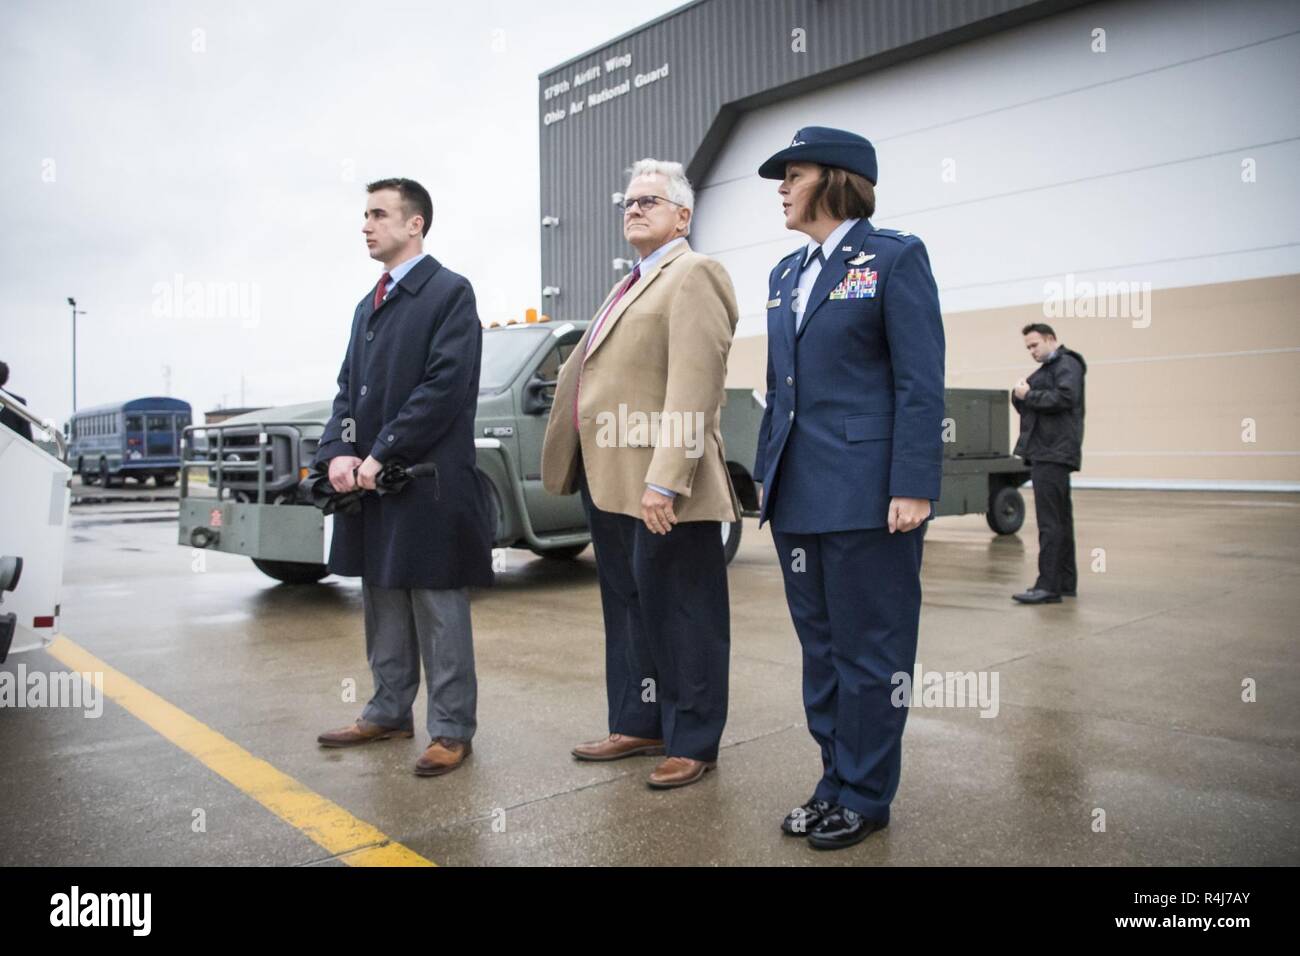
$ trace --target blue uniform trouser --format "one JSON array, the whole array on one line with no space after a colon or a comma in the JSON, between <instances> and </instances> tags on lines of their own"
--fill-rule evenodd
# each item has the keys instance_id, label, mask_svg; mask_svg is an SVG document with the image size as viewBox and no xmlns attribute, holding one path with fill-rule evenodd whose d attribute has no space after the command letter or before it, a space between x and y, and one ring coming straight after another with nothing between
<instances>
[{"instance_id":1,"label":"blue uniform trouser","mask_svg":"<svg viewBox=\"0 0 1300 956\"><path fill-rule=\"evenodd\" d=\"M915 661L921 599L920 575L924 525L909 532L890 534L887 528L808 534L772 531L784 577L787 601L803 651L803 696L809 730L821 749L824 774L813 796L846 807L871 819L887 821L901 772L901 745L909 694ZM895 676L907 674L905 686Z\"/></svg>"}]
</instances>

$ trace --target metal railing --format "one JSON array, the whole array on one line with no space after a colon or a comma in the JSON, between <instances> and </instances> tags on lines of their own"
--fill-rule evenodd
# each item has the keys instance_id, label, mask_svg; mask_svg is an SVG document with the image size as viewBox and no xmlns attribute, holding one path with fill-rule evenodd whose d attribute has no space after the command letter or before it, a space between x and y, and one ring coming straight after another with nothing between
<instances>
[{"instance_id":1,"label":"metal railing","mask_svg":"<svg viewBox=\"0 0 1300 956\"><path fill-rule=\"evenodd\" d=\"M59 429L51 424L39 418L20 402L4 389L0 388L0 406L14 413L41 431L43 435L51 435L59 452L58 459L66 463L67 453L66 442Z\"/></svg>"},{"instance_id":2,"label":"metal railing","mask_svg":"<svg viewBox=\"0 0 1300 956\"><path fill-rule=\"evenodd\" d=\"M217 478L216 499L221 501L226 484L225 473L246 473L257 470L257 504L266 504L266 471L274 466L271 437L282 436L289 438L291 474L295 485L299 479L301 446L303 436L301 423L293 422L258 422L233 424L191 425L182 430L180 478L180 498L189 497L189 473L191 468L201 467L210 471L215 470ZM257 433L256 445L226 446L225 441L227 431L238 431L242 436ZM208 442L205 454L216 457L194 458L186 457L186 451L195 454L194 433L203 432ZM256 460L231 462L224 460L227 447L237 448L241 452L255 451ZM208 433L216 433L216 449L212 448Z\"/></svg>"}]
</instances>

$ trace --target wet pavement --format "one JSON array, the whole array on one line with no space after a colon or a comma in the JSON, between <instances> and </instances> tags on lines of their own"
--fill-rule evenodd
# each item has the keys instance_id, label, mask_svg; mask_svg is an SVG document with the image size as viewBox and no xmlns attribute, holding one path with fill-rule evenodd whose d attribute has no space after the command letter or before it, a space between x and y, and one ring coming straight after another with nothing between
<instances>
[{"instance_id":1,"label":"wet pavement","mask_svg":"<svg viewBox=\"0 0 1300 956\"><path fill-rule=\"evenodd\" d=\"M343 752L318 749L315 734L352 721L372 686L364 658L359 582L331 577L315 587L276 584L245 559L176 546L175 504L159 501L80 503L73 508L60 629L69 640L312 793L437 864L772 864L776 865L975 864L1300 864L1300 495L1075 491L1081 597L1056 606L1018 607L1009 596L1034 580L1033 512L1018 536L995 538L980 515L939 519L927 533L919 661L925 672L975 672L997 682L996 706L913 706L907 723L902 781L889 828L846 852L818 853L777 830L782 815L808 797L821 768L800 704L800 660L769 535L750 520L730 572L732 619L731 702L719 768L693 787L657 793L644 785L656 757L597 764L574 762L569 747L605 733L601 616L593 555L561 563L510 550L497 587L473 593L480 729L467 765L445 778L419 779L410 772L427 739L389 741ZM337 865L341 857L111 699L97 718L75 708L0 708L0 750L6 810L0 818L0 864ZM12 656L2 671L67 669L48 651ZM351 679L359 702L342 699Z\"/></svg>"}]
</instances>

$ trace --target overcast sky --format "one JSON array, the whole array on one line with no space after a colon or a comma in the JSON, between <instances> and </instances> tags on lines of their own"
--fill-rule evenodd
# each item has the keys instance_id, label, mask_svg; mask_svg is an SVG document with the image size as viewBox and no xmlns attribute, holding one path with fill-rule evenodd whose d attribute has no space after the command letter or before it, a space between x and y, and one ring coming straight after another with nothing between
<instances>
[{"instance_id":1,"label":"overcast sky","mask_svg":"<svg viewBox=\"0 0 1300 956\"><path fill-rule=\"evenodd\" d=\"M167 392L203 410L239 403L241 373L246 404L269 405L331 397L355 304L379 276L360 236L366 181L397 174L420 180L432 193L436 212L425 250L474 282L483 319L518 317L539 304L538 73L680 5L682 0L650 0L618 7L602 0L437 2L78 2L5 3L0 58L5 119L0 139L6 206L0 265L0 357L12 367L9 386L41 414L62 422L71 409L71 295L77 298L77 406Z\"/></svg>"}]
</instances>

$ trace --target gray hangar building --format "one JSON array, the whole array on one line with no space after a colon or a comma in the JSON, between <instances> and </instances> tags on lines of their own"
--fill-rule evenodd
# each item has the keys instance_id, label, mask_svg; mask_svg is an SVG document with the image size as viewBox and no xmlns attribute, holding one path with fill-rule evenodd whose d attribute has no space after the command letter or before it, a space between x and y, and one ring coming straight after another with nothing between
<instances>
[{"instance_id":1,"label":"gray hangar building","mask_svg":"<svg viewBox=\"0 0 1300 956\"><path fill-rule=\"evenodd\" d=\"M1078 486L1300 491L1300 52L1300 4L1283 0L1193 5L1175 0L1081 3L1064 0L697 0L542 74L539 83L543 309L556 319L588 318L635 257L623 239L616 200L631 162L644 157L683 161L697 193L691 244L728 267L742 312L729 367L728 386L764 386L766 281L771 266L804 240L784 228L775 182L758 178L757 166L807 124L848 128L873 140L880 160L876 225L908 230L925 240L940 290L948 342L948 386L1007 389L1031 368L1018 332L1026 322L1046 321L1089 362L1087 434Z\"/></svg>"}]
</instances>

